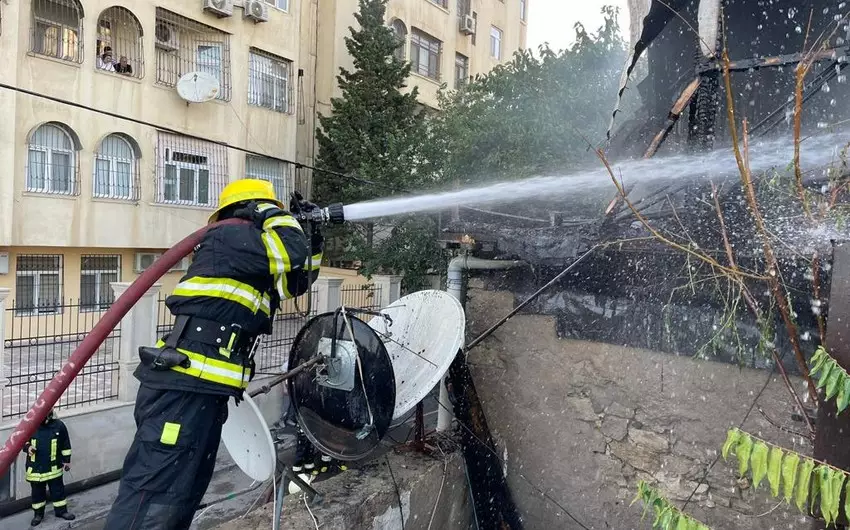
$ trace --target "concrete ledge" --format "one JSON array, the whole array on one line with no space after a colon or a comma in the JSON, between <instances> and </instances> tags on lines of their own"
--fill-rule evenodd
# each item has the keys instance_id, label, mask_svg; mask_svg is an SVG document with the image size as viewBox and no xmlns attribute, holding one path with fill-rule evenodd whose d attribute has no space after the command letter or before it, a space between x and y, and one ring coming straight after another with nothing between
<instances>
[{"instance_id":1,"label":"concrete ledge","mask_svg":"<svg viewBox=\"0 0 850 530\"><path fill-rule=\"evenodd\" d=\"M326 497L320 505L310 507L321 529L343 529L360 528L378 530L401 529L400 519L403 511L405 530L448 529L469 529L473 519L463 461L460 455L455 453L448 455L445 460L416 454L401 454L389 453L386 458L380 457L356 470L352 470L317 484L316 489ZM303 530L316 527L300 495L286 496L282 513L281 530ZM274 505L270 503L250 513L246 517L217 526L218 530L271 529ZM387 460L393 472L391 477ZM399 510L399 496L402 506Z\"/></svg>"}]
</instances>

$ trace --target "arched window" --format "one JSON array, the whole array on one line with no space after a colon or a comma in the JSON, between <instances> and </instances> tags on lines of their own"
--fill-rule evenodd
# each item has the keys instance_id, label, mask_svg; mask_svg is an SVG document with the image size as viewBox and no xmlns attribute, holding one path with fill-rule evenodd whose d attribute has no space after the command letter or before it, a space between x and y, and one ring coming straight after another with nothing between
<instances>
[{"instance_id":1,"label":"arched window","mask_svg":"<svg viewBox=\"0 0 850 530\"><path fill-rule=\"evenodd\" d=\"M403 61L406 59L406 49L407 29L404 23L398 19L394 19L391 25L398 41L398 47L395 52L396 57Z\"/></svg>"},{"instance_id":2,"label":"arched window","mask_svg":"<svg viewBox=\"0 0 850 530\"><path fill-rule=\"evenodd\" d=\"M95 153L93 195L97 197L132 200L137 200L139 196L138 168L139 150L138 145L129 137L120 133L114 133L104 137Z\"/></svg>"},{"instance_id":3,"label":"arched window","mask_svg":"<svg viewBox=\"0 0 850 530\"><path fill-rule=\"evenodd\" d=\"M26 189L31 192L50 193L72 195L76 194L78 189L77 182L78 169L76 156L80 146L75 134L66 125L52 122L41 125L30 135L28 147L27 181Z\"/></svg>"},{"instance_id":4,"label":"arched window","mask_svg":"<svg viewBox=\"0 0 850 530\"><path fill-rule=\"evenodd\" d=\"M95 60L96 68L138 78L144 77L143 31L141 24L132 12L122 6L113 6L104 10L98 18L97 33L97 47Z\"/></svg>"},{"instance_id":5,"label":"arched window","mask_svg":"<svg viewBox=\"0 0 850 530\"><path fill-rule=\"evenodd\" d=\"M31 9L32 17L30 50L35 53L71 62L81 63L83 58L82 49L82 20L84 15L82 7L77 0L32 0Z\"/></svg>"}]
</instances>

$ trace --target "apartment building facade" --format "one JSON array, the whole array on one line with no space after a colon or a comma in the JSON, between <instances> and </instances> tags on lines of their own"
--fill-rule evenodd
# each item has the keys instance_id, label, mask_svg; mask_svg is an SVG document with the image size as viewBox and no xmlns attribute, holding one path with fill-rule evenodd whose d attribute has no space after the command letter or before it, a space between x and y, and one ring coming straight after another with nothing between
<instances>
[{"instance_id":1,"label":"apartment building facade","mask_svg":"<svg viewBox=\"0 0 850 530\"><path fill-rule=\"evenodd\" d=\"M0 69L0 106L4 122L0 129L0 252L0 287L11 288L17 315L53 314L69 300L78 300L80 311L101 309L113 301L109 282L131 280L165 249L206 223L222 188L232 179L250 176L271 180L282 196L292 190L296 152L297 114L296 65L300 51L300 0L243 0L241 8L222 0L173 0L161 3L139 0L26 0L0 5L0 60L6 67ZM200 72L217 80L218 90L209 102L186 92L192 72ZM166 293L187 266L185 261L163 279Z\"/></svg>"},{"instance_id":2,"label":"apartment building facade","mask_svg":"<svg viewBox=\"0 0 850 530\"><path fill-rule=\"evenodd\" d=\"M314 163L316 114L330 112L330 99L339 93L335 77L341 66L352 66L343 42L358 6L358 0L39 0L0 3L0 99L0 168L0 288L10 288L16 316L54 315L72 300L79 311L102 310L112 302L111 281L133 281L160 253L205 223L227 181L249 176L271 180L282 197L297 187L309 192L309 175L289 162ZM440 83L456 86L506 60L525 43L528 0L389 0L387 22L405 43L400 53L414 65L409 85L419 87L421 104L435 108ZM186 79L196 72L215 79L218 90L210 100L201 103ZM163 292L168 293L189 264L186 260L163 278Z\"/></svg>"}]
</instances>

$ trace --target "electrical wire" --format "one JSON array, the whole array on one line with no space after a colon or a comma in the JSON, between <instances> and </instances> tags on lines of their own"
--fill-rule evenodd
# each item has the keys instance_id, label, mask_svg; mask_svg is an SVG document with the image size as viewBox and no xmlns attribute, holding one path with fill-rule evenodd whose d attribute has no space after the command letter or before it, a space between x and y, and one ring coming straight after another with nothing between
<instances>
[{"instance_id":1,"label":"electrical wire","mask_svg":"<svg viewBox=\"0 0 850 530\"><path fill-rule=\"evenodd\" d=\"M404 513L399 488L393 472L391 466L388 456L385 453L385 459L395 490L396 496L397 496L401 521L401 530L404 530L405 527L404 522Z\"/></svg>"},{"instance_id":2,"label":"electrical wire","mask_svg":"<svg viewBox=\"0 0 850 530\"><path fill-rule=\"evenodd\" d=\"M444 486L447 474L448 458L445 454L441 447L437 443L437 447L443 455L444 470L443 468L443 475L441 483L435 503L432 511L427 530L431 530L434 520L435 515L441 498L441 494Z\"/></svg>"},{"instance_id":3,"label":"electrical wire","mask_svg":"<svg viewBox=\"0 0 850 530\"><path fill-rule=\"evenodd\" d=\"M316 530L319 530L319 527L317 519L313 513L310 507L306 497L306 493L305 493L303 494L302 495L302 499L307 510L310 515Z\"/></svg>"}]
</instances>

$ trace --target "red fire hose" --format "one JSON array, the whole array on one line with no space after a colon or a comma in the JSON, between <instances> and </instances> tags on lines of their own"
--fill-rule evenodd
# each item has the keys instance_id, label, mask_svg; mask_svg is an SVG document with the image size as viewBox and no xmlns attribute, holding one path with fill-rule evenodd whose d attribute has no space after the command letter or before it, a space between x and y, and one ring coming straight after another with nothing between
<instances>
[{"instance_id":1,"label":"red fire hose","mask_svg":"<svg viewBox=\"0 0 850 530\"><path fill-rule=\"evenodd\" d=\"M208 229L216 226L248 222L240 219L228 219L202 228L182 240L166 252L138 277L118 299L114 302L80 344L62 368L53 378L21 421L0 450L0 477L6 473L26 442L32 435L73 380L110 333L133 306L151 287L157 280L193 250Z\"/></svg>"}]
</instances>

